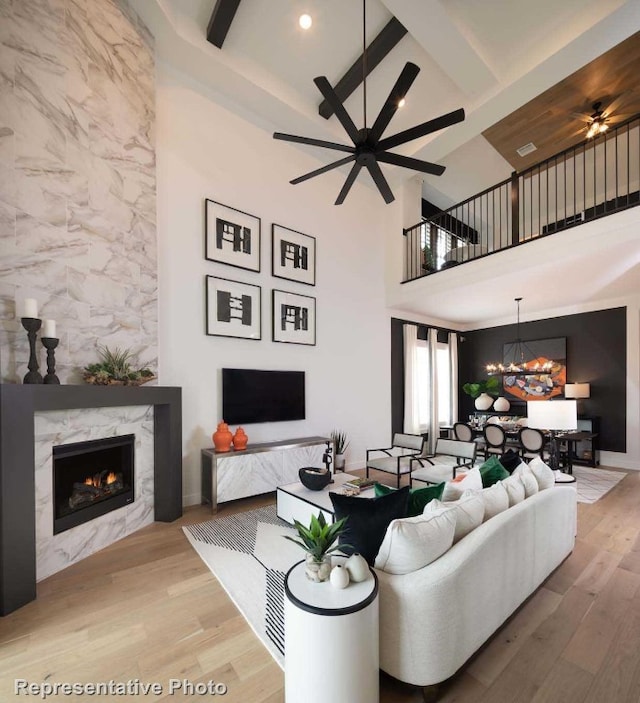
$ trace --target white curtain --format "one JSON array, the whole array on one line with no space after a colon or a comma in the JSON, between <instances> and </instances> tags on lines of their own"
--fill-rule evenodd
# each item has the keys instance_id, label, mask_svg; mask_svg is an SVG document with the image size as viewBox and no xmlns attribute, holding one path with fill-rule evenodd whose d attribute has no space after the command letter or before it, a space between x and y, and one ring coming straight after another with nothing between
<instances>
[{"instance_id":1,"label":"white curtain","mask_svg":"<svg viewBox=\"0 0 640 703\"><path fill-rule=\"evenodd\" d=\"M433 328L429 328L427 335L427 342L429 361L429 375L427 393L427 399L429 404L428 421L428 438L427 445L429 453L434 453L436 441L439 436L438 403L437 362L437 330Z\"/></svg>"},{"instance_id":2,"label":"white curtain","mask_svg":"<svg viewBox=\"0 0 640 703\"><path fill-rule=\"evenodd\" d=\"M456 332L450 332L448 336L449 365L450 369L450 422L455 423L458 419L458 337Z\"/></svg>"},{"instance_id":3,"label":"white curtain","mask_svg":"<svg viewBox=\"0 0 640 703\"><path fill-rule=\"evenodd\" d=\"M418 359L418 349L417 326L412 324L403 324L404 348L404 432L414 434L420 434L421 402L424 403L420 389L421 385L420 370Z\"/></svg>"}]
</instances>

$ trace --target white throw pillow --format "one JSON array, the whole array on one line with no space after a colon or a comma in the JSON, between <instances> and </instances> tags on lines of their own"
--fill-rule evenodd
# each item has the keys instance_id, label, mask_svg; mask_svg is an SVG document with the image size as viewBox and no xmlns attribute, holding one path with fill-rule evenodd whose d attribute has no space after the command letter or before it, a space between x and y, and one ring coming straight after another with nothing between
<instances>
[{"instance_id":1,"label":"white throw pillow","mask_svg":"<svg viewBox=\"0 0 640 703\"><path fill-rule=\"evenodd\" d=\"M521 502L525 499L525 487L520 477L512 475L501 481L507 492L509 501L509 508Z\"/></svg>"},{"instance_id":2,"label":"white throw pillow","mask_svg":"<svg viewBox=\"0 0 640 703\"><path fill-rule=\"evenodd\" d=\"M429 517L419 515L414 517L392 520L388 527L383 541L375 561L374 567L393 574L403 574L415 571L427 565L439 557L449 549L453 543L456 521L456 513L452 510L444 510Z\"/></svg>"},{"instance_id":3,"label":"white throw pillow","mask_svg":"<svg viewBox=\"0 0 640 703\"><path fill-rule=\"evenodd\" d=\"M529 461L529 467L532 471L538 483L540 491L554 486L555 482L555 477L553 472L549 466L539 457L535 457Z\"/></svg>"},{"instance_id":4,"label":"white throw pillow","mask_svg":"<svg viewBox=\"0 0 640 703\"><path fill-rule=\"evenodd\" d=\"M484 513L483 522L508 509L509 507L509 497L505 488L502 484L502 482L498 482L490 487L483 489L481 493L484 504Z\"/></svg>"},{"instance_id":5,"label":"white throw pillow","mask_svg":"<svg viewBox=\"0 0 640 703\"><path fill-rule=\"evenodd\" d=\"M425 516L438 513L443 509L452 509L455 513L456 519L454 536L453 541L454 544L482 524L484 515L484 502L480 492L466 492L459 500L452 502L442 502L436 499L429 502L425 507L423 514Z\"/></svg>"},{"instance_id":6,"label":"white throw pillow","mask_svg":"<svg viewBox=\"0 0 640 703\"><path fill-rule=\"evenodd\" d=\"M527 498L539 492L539 488L537 480L532 471L526 463L523 462L513 471L512 476L518 476L523 483L525 490L525 497Z\"/></svg>"},{"instance_id":7,"label":"white throw pillow","mask_svg":"<svg viewBox=\"0 0 640 703\"><path fill-rule=\"evenodd\" d=\"M479 468L473 468L466 472L464 479L456 482L452 481L446 482L441 499L444 502L457 501L466 490L482 490L482 480Z\"/></svg>"}]
</instances>

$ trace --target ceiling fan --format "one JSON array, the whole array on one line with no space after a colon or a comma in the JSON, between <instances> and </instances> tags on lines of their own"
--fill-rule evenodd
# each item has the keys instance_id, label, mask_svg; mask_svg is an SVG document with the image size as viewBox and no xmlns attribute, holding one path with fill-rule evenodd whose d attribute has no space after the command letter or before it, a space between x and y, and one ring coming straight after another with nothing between
<instances>
[{"instance_id":1,"label":"ceiling fan","mask_svg":"<svg viewBox=\"0 0 640 703\"><path fill-rule=\"evenodd\" d=\"M611 126L616 123L621 122L633 115L629 114L614 114L617 110L624 102L629 92L628 90L620 95L605 108L603 106L605 99L594 102L591 107L593 111L593 114L577 113L572 113L572 116L586 123L586 127L583 127L578 133L586 130L586 138L591 139L605 132Z\"/></svg>"},{"instance_id":2,"label":"ceiling fan","mask_svg":"<svg viewBox=\"0 0 640 703\"><path fill-rule=\"evenodd\" d=\"M427 135L464 120L465 114L463 109L456 110L383 139L383 134L421 69L417 65L407 62L371 128L367 128L366 95L366 41L365 37L366 19L366 0L363 0L363 99L364 127L358 130L326 76L315 77L314 82L352 141L349 145L277 132L272 135L275 139L322 147L350 154L327 165L291 180L290 184L297 184L351 162L355 162L335 202L336 206L342 204L363 167L367 169L386 203L391 203L395 198L378 162L395 165L433 175L440 176L446 170L443 166L394 153L387 150Z\"/></svg>"}]
</instances>

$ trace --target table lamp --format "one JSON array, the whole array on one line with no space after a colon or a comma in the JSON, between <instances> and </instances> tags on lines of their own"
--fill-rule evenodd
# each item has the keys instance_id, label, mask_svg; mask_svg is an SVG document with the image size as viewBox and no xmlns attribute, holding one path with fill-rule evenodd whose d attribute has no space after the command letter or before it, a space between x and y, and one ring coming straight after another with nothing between
<instances>
[{"instance_id":1,"label":"table lamp","mask_svg":"<svg viewBox=\"0 0 640 703\"><path fill-rule=\"evenodd\" d=\"M557 400L555 401L527 401L527 409L528 427L543 430L548 430L550 437L550 467L554 470L559 469L559 455L556 434L559 431L575 430L577 426L577 400Z\"/></svg>"},{"instance_id":2,"label":"table lamp","mask_svg":"<svg viewBox=\"0 0 640 703\"><path fill-rule=\"evenodd\" d=\"M564 387L565 398L570 399L585 399L590 397L590 383L567 383Z\"/></svg>"}]
</instances>

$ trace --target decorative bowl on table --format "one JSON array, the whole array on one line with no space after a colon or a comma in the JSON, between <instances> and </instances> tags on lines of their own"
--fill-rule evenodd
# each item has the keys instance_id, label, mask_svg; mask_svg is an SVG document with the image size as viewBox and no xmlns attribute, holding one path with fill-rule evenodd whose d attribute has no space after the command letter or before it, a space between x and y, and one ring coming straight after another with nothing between
<instances>
[{"instance_id":1,"label":"decorative bowl on table","mask_svg":"<svg viewBox=\"0 0 640 703\"><path fill-rule=\"evenodd\" d=\"M326 468L304 467L299 469L299 477L300 481L307 489L314 490L321 490L327 486L331 482L332 478L331 473Z\"/></svg>"}]
</instances>

